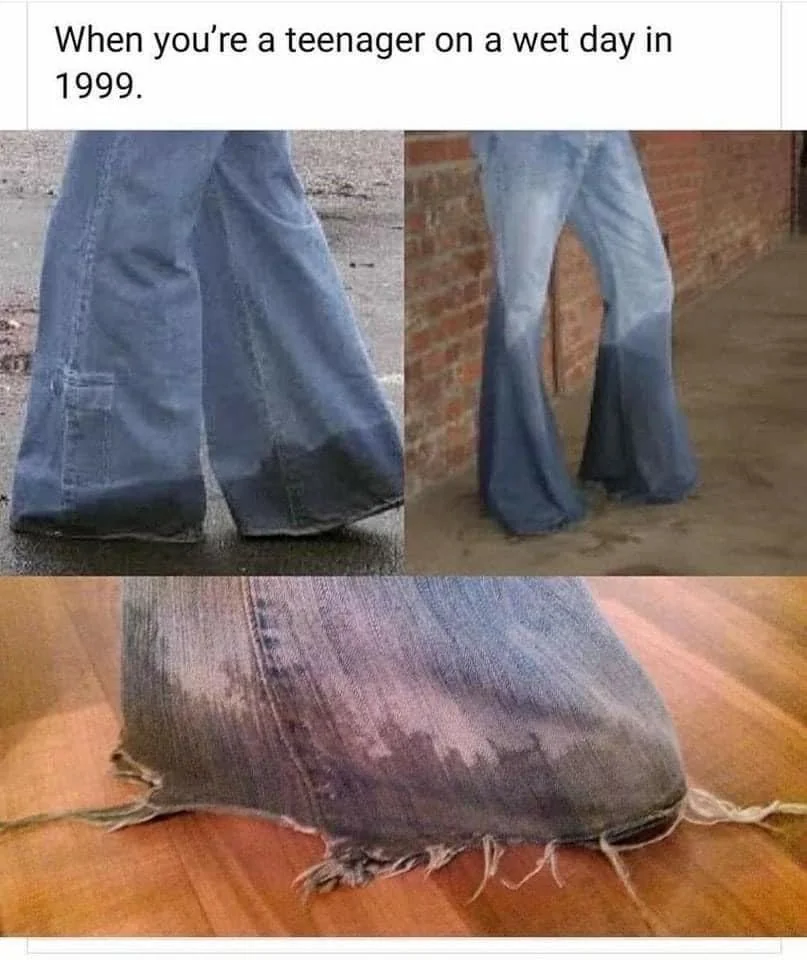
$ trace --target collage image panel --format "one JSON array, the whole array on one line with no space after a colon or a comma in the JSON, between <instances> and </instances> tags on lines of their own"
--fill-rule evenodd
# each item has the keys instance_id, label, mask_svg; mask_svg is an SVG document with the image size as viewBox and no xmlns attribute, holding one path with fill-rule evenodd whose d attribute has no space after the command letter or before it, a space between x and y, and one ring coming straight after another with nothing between
<instances>
[{"instance_id":1,"label":"collage image panel","mask_svg":"<svg viewBox=\"0 0 807 960\"><path fill-rule=\"evenodd\" d=\"M0 508L0 573L381 573L399 570L403 562L402 362L402 133L261 131L112 132L0 133Z\"/></svg>"},{"instance_id":2,"label":"collage image panel","mask_svg":"<svg viewBox=\"0 0 807 960\"><path fill-rule=\"evenodd\" d=\"M0 577L0 658L5 680L0 715L0 930L10 936L807 936L807 718L807 578L253 576L247 577Z\"/></svg>"},{"instance_id":3,"label":"collage image panel","mask_svg":"<svg viewBox=\"0 0 807 960\"><path fill-rule=\"evenodd\" d=\"M807 935L807 509L804 498L807 326L807 142L802 132L458 131L0 132L0 935L141 937L544 936L782 937Z\"/></svg>"},{"instance_id":4,"label":"collage image panel","mask_svg":"<svg viewBox=\"0 0 807 960\"><path fill-rule=\"evenodd\" d=\"M470 131L406 133L406 568L413 573L488 574L758 575L804 573L807 567L807 509L804 504L807 331L806 146L799 132Z\"/></svg>"}]
</instances>

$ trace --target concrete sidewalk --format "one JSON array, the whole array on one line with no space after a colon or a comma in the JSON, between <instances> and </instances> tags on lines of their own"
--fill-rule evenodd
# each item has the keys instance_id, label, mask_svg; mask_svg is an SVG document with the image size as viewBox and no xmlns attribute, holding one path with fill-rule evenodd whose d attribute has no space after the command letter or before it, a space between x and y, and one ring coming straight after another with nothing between
<instances>
[{"instance_id":1,"label":"concrete sidewalk","mask_svg":"<svg viewBox=\"0 0 807 960\"><path fill-rule=\"evenodd\" d=\"M8 529L8 498L28 381L28 364L37 321L37 288L45 223L60 179L69 136L61 132L0 133L0 574L293 574L390 573L400 570L403 562L403 511L391 511L342 532L309 540L239 541L220 491L207 470L209 501L205 543L197 545L56 541L14 536ZM395 132L315 132L296 133L294 139L297 164L326 232L364 329L379 373L401 419L403 400L402 354L403 296L403 135Z\"/></svg>"},{"instance_id":2,"label":"concrete sidewalk","mask_svg":"<svg viewBox=\"0 0 807 960\"><path fill-rule=\"evenodd\" d=\"M608 574L740 575L807 574L807 241L793 239L748 269L742 276L682 311L676 322L675 361L680 388L702 472L698 493L682 504L640 507L619 506L593 497L588 518L575 528L551 535L522 538L509 536L480 511L473 470L408 501L406 523L407 569L408 573L589 575ZM589 389L558 400L559 423L567 442L570 470L576 471L588 418Z\"/></svg>"}]
</instances>

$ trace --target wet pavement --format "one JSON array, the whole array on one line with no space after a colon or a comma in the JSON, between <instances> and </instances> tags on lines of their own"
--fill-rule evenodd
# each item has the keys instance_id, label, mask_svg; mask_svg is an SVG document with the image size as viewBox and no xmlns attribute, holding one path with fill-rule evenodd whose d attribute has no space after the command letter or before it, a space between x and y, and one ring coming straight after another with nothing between
<instances>
[{"instance_id":1,"label":"wet pavement","mask_svg":"<svg viewBox=\"0 0 807 960\"><path fill-rule=\"evenodd\" d=\"M207 468L208 504L204 542L197 544L161 544L54 540L14 535L8 528L8 497L28 382L29 359L37 321L37 286L45 224L59 182L69 135L49 132L0 133L0 574L325 574L394 573L403 565L403 510L392 511L331 534L313 538L244 541L238 538L221 494ZM294 139L297 164L324 227L363 328L381 380L402 420L403 394L402 318L403 314L403 193L402 136L393 132L315 132L299 132Z\"/></svg>"}]
</instances>

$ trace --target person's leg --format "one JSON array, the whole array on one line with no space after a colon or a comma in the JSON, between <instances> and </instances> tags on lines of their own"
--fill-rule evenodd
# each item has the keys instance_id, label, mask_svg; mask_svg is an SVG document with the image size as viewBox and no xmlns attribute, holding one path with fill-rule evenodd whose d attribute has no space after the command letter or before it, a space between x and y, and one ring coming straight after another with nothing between
<instances>
[{"instance_id":1,"label":"person's leg","mask_svg":"<svg viewBox=\"0 0 807 960\"><path fill-rule=\"evenodd\" d=\"M604 133L599 147L593 154L569 218L596 265L606 306L598 355L590 422L579 476L584 481L602 483L611 496L641 502L671 502L684 498L696 483L697 471L685 421L677 399L671 360L673 281L660 231L632 140L628 133Z\"/></svg>"},{"instance_id":2,"label":"person's leg","mask_svg":"<svg viewBox=\"0 0 807 960\"><path fill-rule=\"evenodd\" d=\"M77 134L48 232L41 285L40 321L26 421L15 473L11 517L14 530L63 536L189 540L200 536L206 500L200 466L201 418L201 323L199 290L191 240L204 186L225 133L98 132Z\"/></svg>"},{"instance_id":3,"label":"person's leg","mask_svg":"<svg viewBox=\"0 0 807 960\"><path fill-rule=\"evenodd\" d=\"M403 464L399 433L370 360L325 236L293 167L288 134L280 132L231 133L217 159L204 201L195 239L203 298L205 419L211 462L241 535L250 536L311 534L338 527L401 504L403 495Z\"/></svg>"},{"instance_id":4,"label":"person's leg","mask_svg":"<svg viewBox=\"0 0 807 960\"><path fill-rule=\"evenodd\" d=\"M492 132L474 134L472 142L480 164L480 176L494 254L494 282L487 325L479 416L479 481L482 500L493 516L509 530L520 535L554 530L582 517L585 507L567 472L563 451L542 376L542 323L549 277L558 237L583 174L586 141L584 134L553 132Z\"/></svg>"}]
</instances>

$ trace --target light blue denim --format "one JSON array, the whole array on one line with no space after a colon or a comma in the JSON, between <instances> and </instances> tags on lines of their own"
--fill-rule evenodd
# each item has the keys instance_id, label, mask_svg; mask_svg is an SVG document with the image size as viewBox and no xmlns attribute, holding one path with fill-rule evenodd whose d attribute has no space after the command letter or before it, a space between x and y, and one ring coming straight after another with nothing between
<instances>
[{"instance_id":1,"label":"light blue denim","mask_svg":"<svg viewBox=\"0 0 807 960\"><path fill-rule=\"evenodd\" d=\"M14 480L11 521L15 530L66 536L192 540L201 536L206 496L199 456L204 428L212 466L240 534L250 536L309 534L333 528L398 505L402 500L403 471L400 435L377 378L320 225L293 167L289 135L283 132L98 132L77 134L47 236L41 287L40 319L27 414Z\"/></svg>"},{"instance_id":2,"label":"light blue denim","mask_svg":"<svg viewBox=\"0 0 807 960\"><path fill-rule=\"evenodd\" d=\"M479 417L479 477L481 498L491 514L512 533L529 534L556 530L583 517L586 507L579 488L567 472L563 450L541 372L543 317L555 249L564 223L572 225L595 265L605 305L589 426L579 473L581 482L602 484L611 497L642 503L677 502L696 484L697 468L676 393L671 358L673 283L667 255L633 143L627 132L483 132L472 133L494 251L494 281L486 338Z\"/></svg>"}]
</instances>

